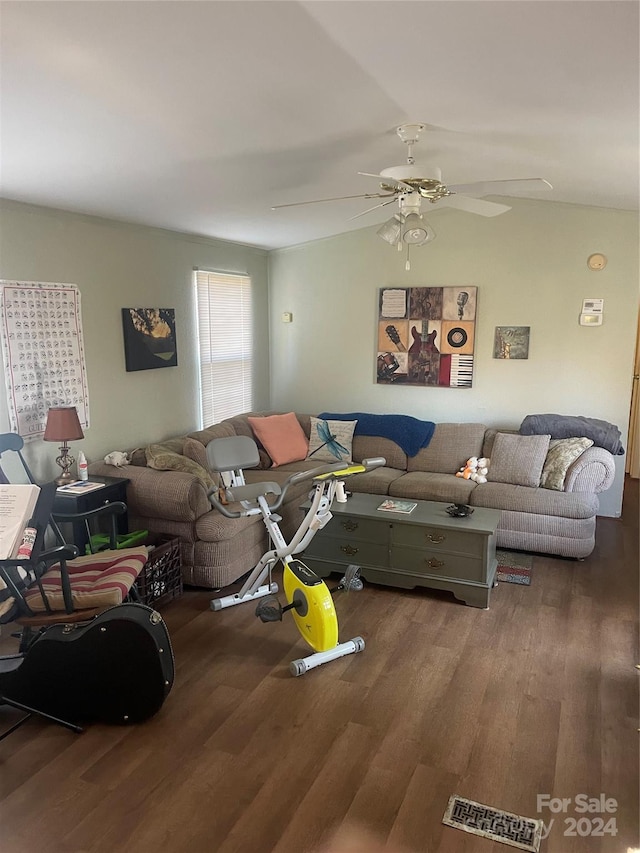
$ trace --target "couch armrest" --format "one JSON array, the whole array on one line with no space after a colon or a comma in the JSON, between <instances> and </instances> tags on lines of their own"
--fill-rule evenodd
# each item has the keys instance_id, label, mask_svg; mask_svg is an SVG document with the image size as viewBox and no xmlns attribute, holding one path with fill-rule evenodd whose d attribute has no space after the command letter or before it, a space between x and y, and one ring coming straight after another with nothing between
<instances>
[{"instance_id":1,"label":"couch armrest","mask_svg":"<svg viewBox=\"0 0 640 853\"><path fill-rule=\"evenodd\" d=\"M606 490L612 485L615 475L615 465L612 453L602 448L594 446L585 450L571 465L566 472L564 490L566 492L589 492L597 494Z\"/></svg>"},{"instance_id":2,"label":"couch armrest","mask_svg":"<svg viewBox=\"0 0 640 853\"><path fill-rule=\"evenodd\" d=\"M212 509L203 482L191 473L172 471L162 471L135 465L117 468L98 461L89 466L89 475L129 478L126 501L132 515L142 517L163 519L180 522L196 520Z\"/></svg>"}]
</instances>

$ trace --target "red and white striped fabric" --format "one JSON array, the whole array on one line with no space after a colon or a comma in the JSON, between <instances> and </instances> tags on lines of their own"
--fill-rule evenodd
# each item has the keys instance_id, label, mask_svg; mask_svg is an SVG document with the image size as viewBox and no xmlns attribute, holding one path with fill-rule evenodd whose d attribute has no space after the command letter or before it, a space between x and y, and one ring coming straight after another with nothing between
<instances>
[{"instance_id":1,"label":"red and white striped fabric","mask_svg":"<svg viewBox=\"0 0 640 853\"><path fill-rule=\"evenodd\" d=\"M121 550L110 550L91 555L79 557L67 563L74 609L102 608L121 604L147 562L148 554L146 546ZM40 579L51 610L65 610L59 563L53 565ZM24 598L33 612L44 612L46 609L39 588L35 586L25 592Z\"/></svg>"}]
</instances>

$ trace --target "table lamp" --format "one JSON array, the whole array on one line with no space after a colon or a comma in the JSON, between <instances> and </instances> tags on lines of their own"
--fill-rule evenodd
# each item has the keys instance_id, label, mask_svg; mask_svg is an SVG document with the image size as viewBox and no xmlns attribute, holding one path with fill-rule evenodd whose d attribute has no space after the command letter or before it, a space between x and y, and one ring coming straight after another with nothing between
<instances>
[{"instance_id":1,"label":"table lamp","mask_svg":"<svg viewBox=\"0 0 640 853\"><path fill-rule=\"evenodd\" d=\"M74 481L74 477L68 471L76 461L69 453L68 442L84 438L76 407L53 407L48 410L46 426L43 438L46 441L61 441L60 454L56 459L56 463L63 469L61 474L55 481L57 485L64 485Z\"/></svg>"}]
</instances>

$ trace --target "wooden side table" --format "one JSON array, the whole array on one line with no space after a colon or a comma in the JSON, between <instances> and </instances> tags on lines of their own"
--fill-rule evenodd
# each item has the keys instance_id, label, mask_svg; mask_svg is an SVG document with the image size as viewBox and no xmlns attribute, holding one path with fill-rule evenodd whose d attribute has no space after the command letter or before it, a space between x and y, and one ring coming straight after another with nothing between
<instances>
[{"instance_id":1,"label":"wooden side table","mask_svg":"<svg viewBox=\"0 0 640 853\"><path fill-rule=\"evenodd\" d=\"M80 513L95 509L106 504L121 501L126 503L126 488L129 480L125 478L118 478L102 476L90 476L89 481L104 483L103 487L84 494L64 493L57 490L53 504L53 513ZM80 554L84 553L89 540L84 522L75 522L73 526L73 543L78 547ZM118 517L118 534L126 534L128 530L128 517L125 513Z\"/></svg>"}]
</instances>

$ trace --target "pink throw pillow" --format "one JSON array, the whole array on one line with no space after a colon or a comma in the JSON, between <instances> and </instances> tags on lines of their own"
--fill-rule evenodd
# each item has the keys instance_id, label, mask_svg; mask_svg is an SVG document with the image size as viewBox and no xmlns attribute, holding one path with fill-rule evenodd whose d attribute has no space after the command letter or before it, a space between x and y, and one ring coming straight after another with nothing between
<instances>
[{"instance_id":1,"label":"pink throw pillow","mask_svg":"<svg viewBox=\"0 0 640 853\"><path fill-rule=\"evenodd\" d=\"M307 456L308 446L308 440L294 413L261 417L248 417L248 421L255 435L262 444L273 461L273 467L296 461L304 460Z\"/></svg>"}]
</instances>

